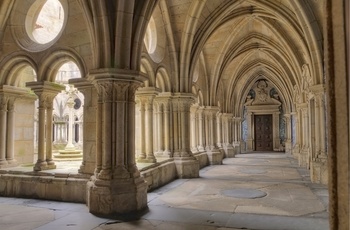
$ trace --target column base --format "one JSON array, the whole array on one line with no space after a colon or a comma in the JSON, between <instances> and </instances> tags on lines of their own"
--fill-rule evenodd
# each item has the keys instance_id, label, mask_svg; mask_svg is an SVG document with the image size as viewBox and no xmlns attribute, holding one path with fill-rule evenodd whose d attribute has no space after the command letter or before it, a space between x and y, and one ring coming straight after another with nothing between
<instances>
[{"instance_id":1,"label":"column base","mask_svg":"<svg viewBox=\"0 0 350 230\"><path fill-rule=\"evenodd\" d=\"M215 149L213 150L207 151L208 158L209 160L209 164L212 165L221 165L222 163L223 156L219 149Z\"/></svg>"},{"instance_id":2,"label":"column base","mask_svg":"<svg viewBox=\"0 0 350 230\"><path fill-rule=\"evenodd\" d=\"M241 154L241 147L239 142L235 143L233 147L234 147L234 153L235 155L240 154Z\"/></svg>"},{"instance_id":3,"label":"column base","mask_svg":"<svg viewBox=\"0 0 350 230\"><path fill-rule=\"evenodd\" d=\"M243 141L241 141L240 144L240 151L241 153L245 153L246 151L246 143Z\"/></svg>"},{"instance_id":4,"label":"column base","mask_svg":"<svg viewBox=\"0 0 350 230\"><path fill-rule=\"evenodd\" d=\"M142 177L125 179L103 180L98 179L94 176L92 176L90 181L87 184L87 204L90 212L96 215L105 216L109 216L117 214L126 214L141 211L147 208L147 185Z\"/></svg>"},{"instance_id":5,"label":"column base","mask_svg":"<svg viewBox=\"0 0 350 230\"><path fill-rule=\"evenodd\" d=\"M248 151L249 152L254 150L254 144L253 139L247 139L246 142L246 151Z\"/></svg>"},{"instance_id":6,"label":"column base","mask_svg":"<svg viewBox=\"0 0 350 230\"><path fill-rule=\"evenodd\" d=\"M205 152L205 148L202 146L200 146L197 148L199 152Z\"/></svg>"},{"instance_id":7,"label":"column base","mask_svg":"<svg viewBox=\"0 0 350 230\"><path fill-rule=\"evenodd\" d=\"M292 154L292 152L291 141L286 141L285 144L285 153L288 154Z\"/></svg>"},{"instance_id":8,"label":"column base","mask_svg":"<svg viewBox=\"0 0 350 230\"><path fill-rule=\"evenodd\" d=\"M136 160L138 161L136 162L141 163L156 163L157 162L156 158L140 158Z\"/></svg>"},{"instance_id":9,"label":"column base","mask_svg":"<svg viewBox=\"0 0 350 230\"><path fill-rule=\"evenodd\" d=\"M37 161L36 165L35 163L33 170L34 168L34 171L41 171L45 170L56 169L56 165L54 164L50 164L50 165L46 163L48 162L44 161Z\"/></svg>"},{"instance_id":10,"label":"column base","mask_svg":"<svg viewBox=\"0 0 350 230\"><path fill-rule=\"evenodd\" d=\"M299 158L300 150L299 146L297 143L292 149L292 154L295 159L298 159Z\"/></svg>"},{"instance_id":11,"label":"column base","mask_svg":"<svg viewBox=\"0 0 350 230\"><path fill-rule=\"evenodd\" d=\"M179 158L174 158L174 160L176 167L177 173L179 178L198 178L199 176L199 163L197 159L193 157L177 157Z\"/></svg>"},{"instance_id":12,"label":"column base","mask_svg":"<svg viewBox=\"0 0 350 230\"><path fill-rule=\"evenodd\" d=\"M310 162L310 178L313 183L329 184L328 183L328 169L327 158L316 158Z\"/></svg>"},{"instance_id":13,"label":"column base","mask_svg":"<svg viewBox=\"0 0 350 230\"><path fill-rule=\"evenodd\" d=\"M83 161L78 170L79 173L84 174L88 174L93 175L96 167L96 163L94 162L89 162Z\"/></svg>"},{"instance_id":14,"label":"column base","mask_svg":"<svg viewBox=\"0 0 350 230\"><path fill-rule=\"evenodd\" d=\"M19 165L16 160L12 160L10 161L4 161L0 162L0 169L2 168L6 168L15 167Z\"/></svg>"},{"instance_id":15,"label":"column base","mask_svg":"<svg viewBox=\"0 0 350 230\"><path fill-rule=\"evenodd\" d=\"M299 166L304 167L308 167L308 150L303 148L300 152L298 156L298 158Z\"/></svg>"},{"instance_id":16,"label":"column base","mask_svg":"<svg viewBox=\"0 0 350 230\"><path fill-rule=\"evenodd\" d=\"M234 149L232 145L226 145L224 148L225 154L227 158L233 158L235 157L235 153Z\"/></svg>"}]
</instances>

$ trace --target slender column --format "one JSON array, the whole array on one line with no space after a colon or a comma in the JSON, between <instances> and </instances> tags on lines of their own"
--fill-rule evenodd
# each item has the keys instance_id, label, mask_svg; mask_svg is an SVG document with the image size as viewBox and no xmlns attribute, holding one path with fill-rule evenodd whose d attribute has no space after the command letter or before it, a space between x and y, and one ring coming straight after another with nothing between
<instances>
[{"instance_id":1,"label":"slender column","mask_svg":"<svg viewBox=\"0 0 350 230\"><path fill-rule=\"evenodd\" d=\"M206 107L205 109L204 112L204 121L205 127L204 125L205 131L205 141L206 145L205 147L206 151L210 150L210 143L211 145L210 136L210 131L211 133L209 122L210 124L210 120L209 116L210 114Z\"/></svg>"},{"instance_id":2,"label":"slender column","mask_svg":"<svg viewBox=\"0 0 350 230\"><path fill-rule=\"evenodd\" d=\"M15 125L14 112L15 101L15 97L11 97L8 102L7 122L7 142L6 159L9 164L12 164L16 162L14 158L14 129Z\"/></svg>"},{"instance_id":3,"label":"slender column","mask_svg":"<svg viewBox=\"0 0 350 230\"><path fill-rule=\"evenodd\" d=\"M53 113L53 101L54 97L50 96L52 97L49 97L47 102L46 119L46 142L46 160L47 164L51 166L55 164L53 160L52 145L52 131Z\"/></svg>"},{"instance_id":4,"label":"slender column","mask_svg":"<svg viewBox=\"0 0 350 230\"><path fill-rule=\"evenodd\" d=\"M286 114L284 115L285 119L285 125L286 123L285 132L285 152L289 154L291 154L291 116L290 114Z\"/></svg>"},{"instance_id":5,"label":"slender column","mask_svg":"<svg viewBox=\"0 0 350 230\"><path fill-rule=\"evenodd\" d=\"M310 119L312 119L314 119L314 123L315 141L315 147L313 157L317 158L320 154L321 153L320 144L321 144L320 141L321 132L320 128L321 123L320 125L320 99L318 94L315 95L314 104L314 117L310 117ZM312 121L311 120L310 121L310 127L312 123ZM312 116L312 113L310 113L310 116ZM310 131L311 133L311 128Z\"/></svg>"},{"instance_id":6,"label":"slender column","mask_svg":"<svg viewBox=\"0 0 350 230\"><path fill-rule=\"evenodd\" d=\"M158 126L157 124L158 130L157 129L158 136L158 149L159 155L163 155L164 150L163 133L163 106L164 106L162 102L158 104L158 114L157 112L158 118Z\"/></svg>"},{"instance_id":7,"label":"slender column","mask_svg":"<svg viewBox=\"0 0 350 230\"><path fill-rule=\"evenodd\" d=\"M73 133L74 119L73 108L75 103L72 97L70 97L67 102L67 106L69 110L68 130L68 142L65 148L65 150L75 150L75 146L73 144ZM50 113L49 109L48 107L47 112L48 114L52 114L52 109Z\"/></svg>"},{"instance_id":8,"label":"slender column","mask_svg":"<svg viewBox=\"0 0 350 230\"><path fill-rule=\"evenodd\" d=\"M228 141L229 143L228 127L229 123L228 125L228 115L227 113L223 113L222 116L222 128L223 142L223 146L225 146L226 148Z\"/></svg>"},{"instance_id":9,"label":"slender column","mask_svg":"<svg viewBox=\"0 0 350 230\"><path fill-rule=\"evenodd\" d=\"M241 118L237 117L234 117L234 143L235 155L241 153Z\"/></svg>"},{"instance_id":10,"label":"slender column","mask_svg":"<svg viewBox=\"0 0 350 230\"><path fill-rule=\"evenodd\" d=\"M190 110L191 118L191 149L192 153L197 153L198 151L197 144L198 140L197 142L196 129L197 131L196 119L197 115L198 105L193 105Z\"/></svg>"},{"instance_id":11,"label":"slender column","mask_svg":"<svg viewBox=\"0 0 350 230\"><path fill-rule=\"evenodd\" d=\"M145 100L140 96L136 95L137 101L137 105L139 112L139 116L137 121L136 122L137 132L136 134L138 138L136 138L138 154L138 158L137 161L143 160L146 159L145 139Z\"/></svg>"},{"instance_id":12,"label":"slender column","mask_svg":"<svg viewBox=\"0 0 350 230\"><path fill-rule=\"evenodd\" d=\"M168 98L164 103L164 134L165 132L164 139L164 151L163 155L166 157L170 157L171 153L171 149L170 142L171 138L170 133L170 103Z\"/></svg>"},{"instance_id":13,"label":"slender column","mask_svg":"<svg viewBox=\"0 0 350 230\"><path fill-rule=\"evenodd\" d=\"M217 124L216 123L217 131L217 146L220 148L224 147L223 146L222 130L222 113L218 113L216 118Z\"/></svg>"},{"instance_id":14,"label":"slender column","mask_svg":"<svg viewBox=\"0 0 350 230\"><path fill-rule=\"evenodd\" d=\"M246 117L247 121L248 132L247 133L247 151L253 151L254 146L253 145L253 138L252 136L253 124L252 120L254 115L253 114L252 112L248 112Z\"/></svg>"},{"instance_id":15,"label":"slender column","mask_svg":"<svg viewBox=\"0 0 350 230\"><path fill-rule=\"evenodd\" d=\"M156 159L153 152L153 100L154 96L150 96L147 101L146 108L146 134L147 132L146 139L146 150L147 158L148 162L156 162Z\"/></svg>"},{"instance_id":16,"label":"slender column","mask_svg":"<svg viewBox=\"0 0 350 230\"><path fill-rule=\"evenodd\" d=\"M97 106L96 119L98 122L96 125L96 141L97 139L96 146L96 167L94 171L96 178L101 171L102 167L102 159L103 145L102 141L103 135L103 129L101 121L103 120L103 99L100 92Z\"/></svg>"},{"instance_id":17,"label":"slender column","mask_svg":"<svg viewBox=\"0 0 350 230\"><path fill-rule=\"evenodd\" d=\"M198 145L198 150L201 152L205 151L204 150L204 133L204 128L203 111L203 107L200 107L198 110L197 114L198 114Z\"/></svg>"},{"instance_id":18,"label":"slender column","mask_svg":"<svg viewBox=\"0 0 350 230\"><path fill-rule=\"evenodd\" d=\"M39 106L38 111L39 109L38 124L38 158L34 168L35 171L40 171L46 167L47 163L45 159L45 121L46 109L46 105L47 95L43 94L39 95Z\"/></svg>"},{"instance_id":19,"label":"slender column","mask_svg":"<svg viewBox=\"0 0 350 230\"><path fill-rule=\"evenodd\" d=\"M233 118L232 114L228 114L227 120L228 118L228 123L227 128L228 128L227 132L228 136L228 143L227 141L228 146L232 147L233 140L233 136L232 133L233 135L232 129L233 131Z\"/></svg>"},{"instance_id":20,"label":"slender column","mask_svg":"<svg viewBox=\"0 0 350 230\"><path fill-rule=\"evenodd\" d=\"M0 167L8 164L8 162L6 160L6 132L7 127L6 123L7 119L7 113L8 97L4 96L5 95L0 95Z\"/></svg>"},{"instance_id":21,"label":"slender column","mask_svg":"<svg viewBox=\"0 0 350 230\"><path fill-rule=\"evenodd\" d=\"M280 148L280 144L279 131L280 130L279 127L279 120L280 112L274 112L273 115L273 123L274 123L273 127L273 131L274 139L273 137L274 150L278 150Z\"/></svg>"},{"instance_id":22,"label":"slender column","mask_svg":"<svg viewBox=\"0 0 350 230\"><path fill-rule=\"evenodd\" d=\"M326 123L326 118L325 113L326 109L325 106L325 102L324 93L322 93L319 97L320 102L319 111L319 117L320 135L319 134L320 142L320 155L324 157L326 157L326 127L325 129Z\"/></svg>"},{"instance_id":23,"label":"slender column","mask_svg":"<svg viewBox=\"0 0 350 230\"><path fill-rule=\"evenodd\" d=\"M136 96L138 97L141 104L141 122L140 120L141 126L141 154L137 161L142 162L153 163L157 161L154 155L153 136L153 114L154 100L155 96L159 93L159 89L152 87L144 87L137 90Z\"/></svg>"}]
</instances>

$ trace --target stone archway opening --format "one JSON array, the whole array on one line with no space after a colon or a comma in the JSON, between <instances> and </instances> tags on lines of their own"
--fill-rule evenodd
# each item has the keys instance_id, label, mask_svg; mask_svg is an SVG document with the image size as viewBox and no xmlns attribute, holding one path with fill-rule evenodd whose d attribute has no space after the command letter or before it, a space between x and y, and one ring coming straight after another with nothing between
<instances>
[{"instance_id":1,"label":"stone archway opening","mask_svg":"<svg viewBox=\"0 0 350 230\"><path fill-rule=\"evenodd\" d=\"M75 161L82 162L83 138L83 117L84 95L69 82L70 79L79 78L81 77L80 70L74 62L69 61L61 65L57 72L55 82L64 86L65 88L54 98L53 105L53 127L52 131L53 141L53 155L55 161Z\"/></svg>"}]
</instances>

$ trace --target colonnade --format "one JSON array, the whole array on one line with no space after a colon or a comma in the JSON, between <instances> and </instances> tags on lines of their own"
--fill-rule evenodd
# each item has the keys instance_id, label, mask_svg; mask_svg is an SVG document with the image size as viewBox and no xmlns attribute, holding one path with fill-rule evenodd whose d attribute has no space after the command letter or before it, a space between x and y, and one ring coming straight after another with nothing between
<instances>
[{"instance_id":1,"label":"colonnade","mask_svg":"<svg viewBox=\"0 0 350 230\"><path fill-rule=\"evenodd\" d=\"M144 87L138 89L136 93L136 156L137 162L145 162L152 163L163 160L165 158L189 157L201 153L207 153L209 164L221 164L223 157L233 157L240 152L241 138L241 125L242 119L228 113L221 113L219 107L211 106L201 106L193 102L192 96L183 97L167 92L160 92L159 89L152 87ZM191 132L187 133L188 128Z\"/></svg>"}]
</instances>

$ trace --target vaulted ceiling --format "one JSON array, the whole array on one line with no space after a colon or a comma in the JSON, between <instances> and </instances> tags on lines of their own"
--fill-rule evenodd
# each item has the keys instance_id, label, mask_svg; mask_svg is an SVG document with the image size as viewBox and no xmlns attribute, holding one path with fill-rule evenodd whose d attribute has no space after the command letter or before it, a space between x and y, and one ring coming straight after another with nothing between
<instances>
[{"instance_id":1,"label":"vaulted ceiling","mask_svg":"<svg viewBox=\"0 0 350 230\"><path fill-rule=\"evenodd\" d=\"M313 84L323 84L322 59L322 23L323 1L261 0L244 0L239 1L223 0L192 1L188 0L160 0L152 16L167 38L167 45L171 58L169 62L172 69L172 80L174 87L173 91L187 92L194 85L193 92L202 94L204 105L220 106L224 112L240 113L243 101L253 84L259 79L263 78L268 80L282 95L282 101L288 106L287 110L291 110L293 87L301 85L302 66L306 64L312 78ZM158 32L158 37L163 37Z\"/></svg>"}]
</instances>

